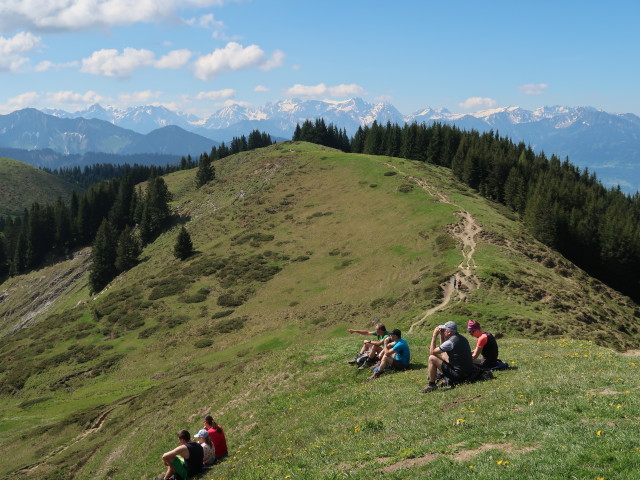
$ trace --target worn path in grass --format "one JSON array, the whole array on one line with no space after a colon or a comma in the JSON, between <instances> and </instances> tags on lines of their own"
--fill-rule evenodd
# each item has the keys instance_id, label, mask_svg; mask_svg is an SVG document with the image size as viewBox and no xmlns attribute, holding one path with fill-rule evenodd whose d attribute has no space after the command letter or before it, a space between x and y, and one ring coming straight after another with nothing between
<instances>
[{"instance_id":1,"label":"worn path in grass","mask_svg":"<svg viewBox=\"0 0 640 480\"><path fill-rule=\"evenodd\" d=\"M417 327L423 324L425 320L436 312L442 310L447 307L453 298L463 302L466 298L467 292L480 287L480 282L474 272L477 266L473 257L477 247L476 236L483 230L470 213L455 203L446 195L438 190L423 179L410 175L397 169L393 164L384 163L389 167L394 169L411 181L415 183L428 193L436 198L441 202L451 205L459 209L460 220L455 224L451 225L447 231L463 245L461 251L463 259L458 266L458 271L447 281L442 283L443 299L441 303L428 310L408 329L410 333Z\"/></svg>"},{"instance_id":2,"label":"worn path in grass","mask_svg":"<svg viewBox=\"0 0 640 480\"><path fill-rule=\"evenodd\" d=\"M86 430L72 440L67 444L60 446L49 453L38 462L18 469L15 473L18 474L23 473L25 474L32 473L48 461L60 456L60 454L67 450L90 435L94 434L100 430L110 413L118 407L129 403L136 399L139 395L134 395L117 402L101 412L99 416L93 419L87 427ZM77 466L79 467L85 462L82 462Z\"/></svg>"}]
</instances>

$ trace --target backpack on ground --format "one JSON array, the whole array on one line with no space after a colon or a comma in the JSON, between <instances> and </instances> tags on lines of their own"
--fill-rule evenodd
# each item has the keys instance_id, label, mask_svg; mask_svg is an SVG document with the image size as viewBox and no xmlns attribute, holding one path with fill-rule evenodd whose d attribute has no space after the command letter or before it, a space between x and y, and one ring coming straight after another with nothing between
<instances>
[{"instance_id":1,"label":"backpack on ground","mask_svg":"<svg viewBox=\"0 0 640 480\"><path fill-rule=\"evenodd\" d=\"M365 365L366 362L369 357L369 354L367 353L361 353L363 354L358 354L356 357L356 365L359 367Z\"/></svg>"},{"instance_id":2,"label":"backpack on ground","mask_svg":"<svg viewBox=\"0 0 640 480\"><path fill-rule=\"evenodd\" d=\"M497 364L493 367L489 369L492 371L494 371L505 370L509 368L509 364L498 359L497 362Z\"/></svg>"}]
</instances>

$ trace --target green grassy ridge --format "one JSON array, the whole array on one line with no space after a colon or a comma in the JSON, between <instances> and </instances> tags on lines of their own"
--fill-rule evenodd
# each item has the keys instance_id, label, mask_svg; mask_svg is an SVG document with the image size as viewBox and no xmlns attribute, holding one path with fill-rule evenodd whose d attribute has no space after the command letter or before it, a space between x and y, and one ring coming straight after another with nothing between
<instances>
[{"instance_id":1,"label":"green grassy ridge","mask_svg":"<svg viewBox=\"0 0 640 480\"><path fill-rule=\"evenodd\" d=\"M634 304L595 281L522 232L518 224L453 180L447 170L398 159L344 154L313 145L288 143L231 157L216 164L217 180L197 191L192 184L195 171L177 172L165 178L174 195L173 208L183 216L198 253L186 262L176 261L171 252L178 228L169 231L144 250L142 264L116 279L106 291L90 299L84 280L54 305L60 325L47 319L0 342L0 356L8 361L0 373L0 383L18 366L29 364L34 368L21 390L9 397L0 412L0 452L15 443L26 444L36 425L47 430L47 441L36 453L30 448L11 458L0 474L43 461L34 471L21 470L26 478L144 478L147 472L158 472L158 456L169 447L175 430L196 423L210 410L232 434L229 441L238 446L256 434L263 440L256 456L268 454L273 432L256 430L246 418L268 420L257 411L284 387L296 398L315 391L316 397L327 393L314 385L319 381L329 393L336 390L333 379L350 395L359 396L363 379L345 376L342 361L350 355L355 339L344 339L344 329L357 323L361 329L376 314L390 325L405 329L428 308L442 301L439 283L453 273L460 260L457 244L446 235L446 226L457 221L458 206L470 211L484 228L475 257L483 288L472 292L467 301L437 313L415 335L417 363L425 364L428 328L449 319L464 321L471 315L507 337L565 335L594 340L623 349L637 344ZM281 270L265 282L231 274L222 279L209 269L211 262L258 257ZM386 176L389 163L446 191L457 207L441 203L417 187L403 194L398 188L408 183L405 175ZM178 277L185 291L149 300L159 282L169 284ZM316 428L325 433L320 417L308 417L292 411L291 422L306 422L307 436ZM248 297L240 307L218 306L218 297L231 291ZM310 465L310 479L334 475L324 466ZM409 397L426 375L423 369L412 385L400 388ZM241 328L220 333L221 324L240 318ZM204 301L191 304L184 299L205 289L208 293ZM14 292L29 283L30 275L14 281ZM94 436L92 424L104 414L106 419ZM251 472L243 469L239 478L267 478ZM84 356L63 356L71 347L80 349ZM157 442L158 431L167 432L168 443ZM278 459L275 472L282 472L287 459ZM212 345L200 349L195 345L205 337ZM591 325L575 318L588 314ZM55 465L68 476L56 477ZM359 454L342 462L359 462ZM232 308L229 316L215 316ZM330 417L330 403L322 412ZM224 478L237 478L232 470Z\"/></svg>"},{"instance_id":2,"label":"green grassy ridge","mask_svg":"<svg viewBox=\"0 0 640 480\"><path fill-rule=\"evenodd\" d=\"M66 201L69 199L73 190L79 191L79 188L53 175L40 170L30 165L9 158L0 158L0 215L22 215L25 208L29 209L34 202L38 202L43 205L48 203L53 204L59 195Z\"/></svg>"}]
</instances>

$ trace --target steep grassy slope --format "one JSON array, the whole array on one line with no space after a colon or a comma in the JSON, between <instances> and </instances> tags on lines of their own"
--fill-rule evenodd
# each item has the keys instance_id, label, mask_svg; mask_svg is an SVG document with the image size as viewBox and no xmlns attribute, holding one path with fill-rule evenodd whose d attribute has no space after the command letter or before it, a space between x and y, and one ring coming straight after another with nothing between
<instances>
[{"instance_id":1,"label":"steep grassy slope","mask_svg":"<svg viewBox=\"0 0 640 480\"><path fill-rule=\"evenodd\" d=\"M622 350L638 347L638 306L594 280L522 232L514 220L454 181L447 170L397 159L344 154L310 144L285 143L216 162L217 180L195 191L193 170L166 176L176 212L189 231L198 253L183 263L171 254L178 226L144 249L142 264L114 281L105 292L90 298L82 273L34 318L28 318L36 280L62 274L51 267L0 285L1 357L0 453L5 454L0 474L23 478L152 478L161 471L160 455L175 444L175 431L185 427L195 431L208 411L226 428L232 456L204 478L364 478L383 471L391 478L423 478L427 475L506 479L513 471L526 478L566 478L571 473L580 478L636 478L639 473L636 432L639 378L636 356L625 356L595 344ZM475 317L492 331L503 333L501 356L519 368L500 373L495 381L422 396L417 392L425 382L428 341L433 326L452 319L461 323ZM345 364L362 339L347 336L346 327L368 328L374 316L403 331L411 345L415 369L367 383L366 374ZM450 288L454 276L464 284L460 291Z\"/></svg>"},{"instance_id":2,"label":"steep grassy slope","mask_svg":"<svg viewBox=\"0 0 640 480\"><path fill-rule=\"evenodd\" d=\"M61 179L22 162L6 158L0 158L0 215L21 215L25 208L29 209L34 201L42 204L54 203L58 195L67 201L73 190L78 188Z\"/></svg>"}]
</instances>

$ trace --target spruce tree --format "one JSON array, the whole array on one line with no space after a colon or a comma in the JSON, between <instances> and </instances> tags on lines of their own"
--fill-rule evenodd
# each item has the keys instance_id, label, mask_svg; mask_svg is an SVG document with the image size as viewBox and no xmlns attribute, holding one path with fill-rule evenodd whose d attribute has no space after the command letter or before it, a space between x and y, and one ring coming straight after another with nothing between
<instances>
[{"instance_id":1,"label":"spruce tree","mask_svg":"<svg viewBox=\"0 0 640 480\"><path fill-rule=\"evenodd\" d=\"M115 265L116 257L116 241L114 232L110 223L107 219L104 219L98 230L92 249L92 264L89 277L89 281L92 292L96 293L102 290L117 274L117 270Z\"/></svg>"},{"instance_id":2,"label":"spruce tree","mask_svg":"<svg viewBox=\"0 0 640 480\"><path fill-rule=\"evenodd\" d=\"M174 256L180 260L184 260L193 254L193 246L191 238L188 232L183 225L177 237L176 243L174 247Z\"/></svg>"},{"instance_id":3,"label":"spruce tree","mask_svg":"<svg viewBox=\"0 0 640 480\"><path fill-rule=\"evenodd\" d=\"M10 275L14 276L25 272L27 267L27 244L26 235L24 231L24 224L23 229L18 236L16 241L15 246L13 257L10 268Z\"/></svg>"},{"instance_id":4,"label":"spruce tree","mask_svg":"<svg viewBox=\"0 0 640 480\"><path fill-rule=\"evenodd\" d=\"M147 244L153 240L158 235L159 235L168 222L170 217L170 212L168 204L171 195L164 181L161 177L151 177L148 183L140 225L140 236L143 243Z\"/></svg>"},{"instance_id":5,"label":"spruce tree","mask_svg":"<svg viewBox=\"0 0 640 480\"><path fill-rule=\"evenodd\" d=\"M215 178L214 168L211 163L210 157L205 153L200 156L199 168L196 173L196 187L199 188L208 183Z\"/></svg>"},{"instance_id":6,"label":"spruce tree","mask_svg":"<svg viewBox=\"0 0 640 480\"><path fill-rule=\"evenodd\" d=\"M9 272L9 262L7 246L6 241L4 234L0 232L0 281L5 277L6 277Z\"/></svg>"},{"instance_id":7,"label":"spruce tree","mask_svg":"<svg viewBox=\"0 0 640 480\"><path fill-rule=\"evenodd\" d=\"M54 252L58 255L64 255L73 247L73 236L71 218L69 210L64 203L61 197L58 197L55 206L55 236L53 248Z\"/></svg>"},{"instance_id":8,"label":"spruce tree","mask_svg":"<svg viewBox=\"0 0 640 480\"><path fill-rule=\"evenodd\" d=\"M134 193L134 182L130 175L127 175L119 180L118 191L109 213L109 219L114 229L121 231L126 226L132 224L131 211Z\"/></svg>"},{"instance_id":9,"label":"spruce tree","mask_svg":"<svg viewBox=\"0 0 640 480\"><path fill-rule=\"evenodd\" d=\"M131 227L126 226L119 236L116 252L116 258L115 263L116 269L120 272L126 271L137 265L142 250L139 242L136 236L133 235Z\"/></svg>"}]
</instances>

